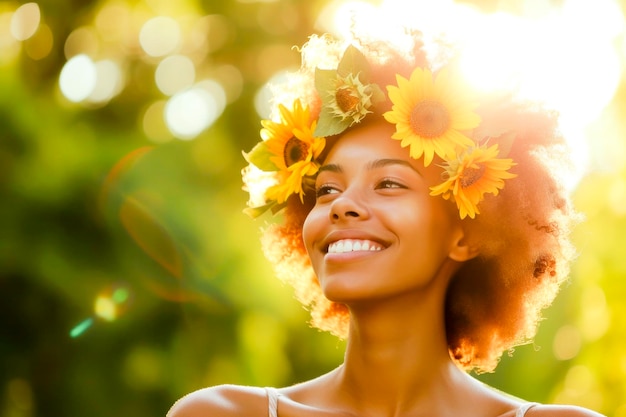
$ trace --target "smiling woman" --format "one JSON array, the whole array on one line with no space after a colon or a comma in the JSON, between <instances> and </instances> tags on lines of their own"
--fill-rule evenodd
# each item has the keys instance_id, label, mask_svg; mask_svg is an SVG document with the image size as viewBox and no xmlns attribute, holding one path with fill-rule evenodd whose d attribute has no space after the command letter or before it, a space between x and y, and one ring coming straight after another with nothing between
<instances>
[{"instance_id":1,"label":"smiling woman","mask_svg":"<svg viewBox=\"0 0 626 417\"><path fill-rule=\"evenodd\" d=\"M441 43L426 44L419 31L407 28L395 40L378 38L371 33L352 33L346 40L314 35L302 48L303 67L286 82L275 87L274 118L262 121L261 140L245 157L249 163L242 174L252 198L247 213L255 217L267 211L282 214L282 220L264 229L263 244L266 256L276 267L277 275L294 286L298 298L310 309L313 325L348 340L343 365L315 379L278 390L224 385L200 390L184 397L171 408L170 417L210 415L283 416L335 415L346 416L409 416L420 415L457 416L595 416L595 412L571 406L539 405L505 395L473 379L467 371L494 371L502 352L533 339L542 309L550 304L567 275L574 252L569 240L570 228L579 218L561 181L568 162L556 115L516 96L514 91L477 93L460 76L455 50Z\"/></svg>"}]
</instances>

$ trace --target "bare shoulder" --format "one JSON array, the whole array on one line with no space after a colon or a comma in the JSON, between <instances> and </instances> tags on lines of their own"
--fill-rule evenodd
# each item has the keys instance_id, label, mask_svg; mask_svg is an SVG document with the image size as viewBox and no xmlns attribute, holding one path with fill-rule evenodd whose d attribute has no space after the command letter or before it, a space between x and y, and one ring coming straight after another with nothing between
<instances>
[{"instance_id":1,"label":"bare shoulder","mask_svg":"<svg viewBox=\"0 0 626 417\"><path fill-rule=\"evenodd\" d=\"M526 417L540 417L544 416L549 417L603 417L603 415L593 411L578 406L560 405L537 405L529 410L526 414Z\"/></svg>"},{"instance_id":2,"label":"bare shoulder","mask_svg":"<svg viewBox=\"0 0 626 417\"><path fill-rule=\"evenodd\" d=\"M167 414L167 417L207 417L262 416L267 416L267 398L263 388L232 385L221 385L198 390L186 395L178 400L171 408Z\"/></svg>"}]
</instances>

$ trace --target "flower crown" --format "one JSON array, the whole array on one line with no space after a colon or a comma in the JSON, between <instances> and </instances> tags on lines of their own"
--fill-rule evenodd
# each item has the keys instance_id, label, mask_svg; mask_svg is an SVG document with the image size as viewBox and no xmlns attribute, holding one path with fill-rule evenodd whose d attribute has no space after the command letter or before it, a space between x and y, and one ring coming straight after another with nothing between
<instances>
[{"instance_id":1,"label":"flower crown","mask_svg":"<svg viewBox=\"0 0 626 417\"><path fill-rule=\"evenodd\" d=\"M515 164L512 159L499 158L498 144L488 145L490 137L486 136L477 142L465 133L479 128L482 119L474 111L475 105L449 69L445 67L435 74L418 66L407 79L396 73L397 84L385 87L393 107L382 115L386 121L395 125L396 130L391 139L401 140L400 146L409 148L411 158L418 159L423 157L424 166L429 166L436 155L443 160L443 183L429 188L431 197L439 195L456 203L461 219L479 214L478 205L487 193L497 195L504 186L504 180L517 176L507 171ZM262 120L261 141L244 157L249 164L242 172L245 188L251 195L246 213L255 219L269 209L274 215L284 207L289 196L297 194L302 202L306 190L312 190L327 136L336 135L361 122L376 104L385 101L385 95L377 84L370 82L370 68L366 58L355 46L348 46L335 70L315 69L315 87L322 103L319 118L311 120L310 109L297 98L290 109L279 103L280 121ZM515 135L501 131L497 140L506 147Z\"/></svg>"}]
</instances>

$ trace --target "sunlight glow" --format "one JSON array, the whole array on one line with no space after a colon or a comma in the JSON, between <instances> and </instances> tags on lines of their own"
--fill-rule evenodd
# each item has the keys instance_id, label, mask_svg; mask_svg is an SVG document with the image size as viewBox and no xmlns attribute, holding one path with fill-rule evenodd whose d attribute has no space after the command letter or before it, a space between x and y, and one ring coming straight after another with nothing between
<instances>
[{"instance_id":1,"label":"sunlight glow","mask_svg":"<svg viewBox=\"0 0 626 417\"><path fill-rule=\"evenodd\" d=\"M464 51L460 59L465 76L479 89L485 91L515 88L521 97L544 103L547 107L558 111L561 116L561 127L572 148L576 165L585 169L589 163L588 140L585 136L585 128L596 120L614 96L619 84L622 68L615 40L624 34L624 17L616 0L599 0L592 3L584 0L566 0L556 3L524 3L518 14L500 12L487 14L467 5L448 0L436 1L416 0L410 3L402 0L384 0L377 8L362 1L338 0L330 3L321 13L316 23L317 29L345 37L353 27L379 28L381 38L389 37L403 25L419 28L427 41L435 39L458 43ZM428 50L432 62L438 62L434 51Z\"/></svg>"},{"instance_id":2,"label":"sunlight glow","mask_svg":"<svg viewBox=\"0 0 626 417\"><path fill-rule=\"evenodd\" d=\"M618 216L626 216L626 180L623 178L616 178L609 190L608 196L608 205L611 210Z\"/></svg>"}]
</instances>

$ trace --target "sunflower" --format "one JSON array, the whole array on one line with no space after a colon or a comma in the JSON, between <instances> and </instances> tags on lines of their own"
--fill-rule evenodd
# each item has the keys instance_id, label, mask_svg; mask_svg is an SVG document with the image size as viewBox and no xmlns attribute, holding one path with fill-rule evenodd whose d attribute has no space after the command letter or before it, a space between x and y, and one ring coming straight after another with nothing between
<instances>
[{"instance_id":1,"label":"sunflower","mask_svg":"<svg viewBox=\"0 0 626 417\"><path fill-rule=\"evenodd\" d=\"M262 121L261 136L269 153L269 159L277 168L278 183L268 188L266 194L267 200L275 200L280 204L286 201L290 194L298 193L303 200L304 191L302 187L303 177L315 175L319 167L317 160L325 145L325 138L312 135L316 125L316 121L310 122L310 112L308 107L303 107L300 100L295 100L291 111L284 106L279 104L280 118L280 123L269 120Z\"/></svg>"},{"instance_id":2,"label":"sunflower","mask_svg":"<svg viewBox=\"0 0 626 417\"><path fill-rule=\"evenodd\" d=\"M343 122L347 119L351 119L350 126L361 121L367 114L372 112L369 109L372 105L373 86L369 84L364 85L359 79L358 73L356 77L349 73L346 77L337 76L335 90L328 92L332 98L330 105L333 115L340 118Z\"/></svg>"},{"instance_id":3,"label":"sunflower","mask_svg":"<svg viewBox=\"0 0 626 417\"><path fill-rule=\"evenodd\" d=\"M450 74L446 69L441 70L434 79L433 75L428 69L416 68L408 79L396 74L397 86L387 86L389 98L392 102L392 110L383 114L387 121L396 125L396 131L391 137L402 141L401 147L410 146L410 156L416 160L423 155L425 167L430 164L435 154L444 159L454 157L458 147L466 148L474 144L462 131L472 129L478 126L481 119L473 110L472 105L463 94L463 88Z\"/></svg>"},{"instance_id":4,"label":"sunflower","mask_svg":"<svg viewBox=\"0 0 626 417\"><path fill-rule=\"evenodd\" d=\"M517 176L507 171L515 164L512 159L498 159L498 144L488 147L475 147L469 149L455 160L448 161L445 173L447 180L441 184L430 188L432 196L441 195L446 199L452 197L460 211L461 220L468 216L473 219L479 212L477 204L484 199L484 194L489 193L497 195L504 186L504 179L509 179Z\"/></svg>"}]
</instances>

